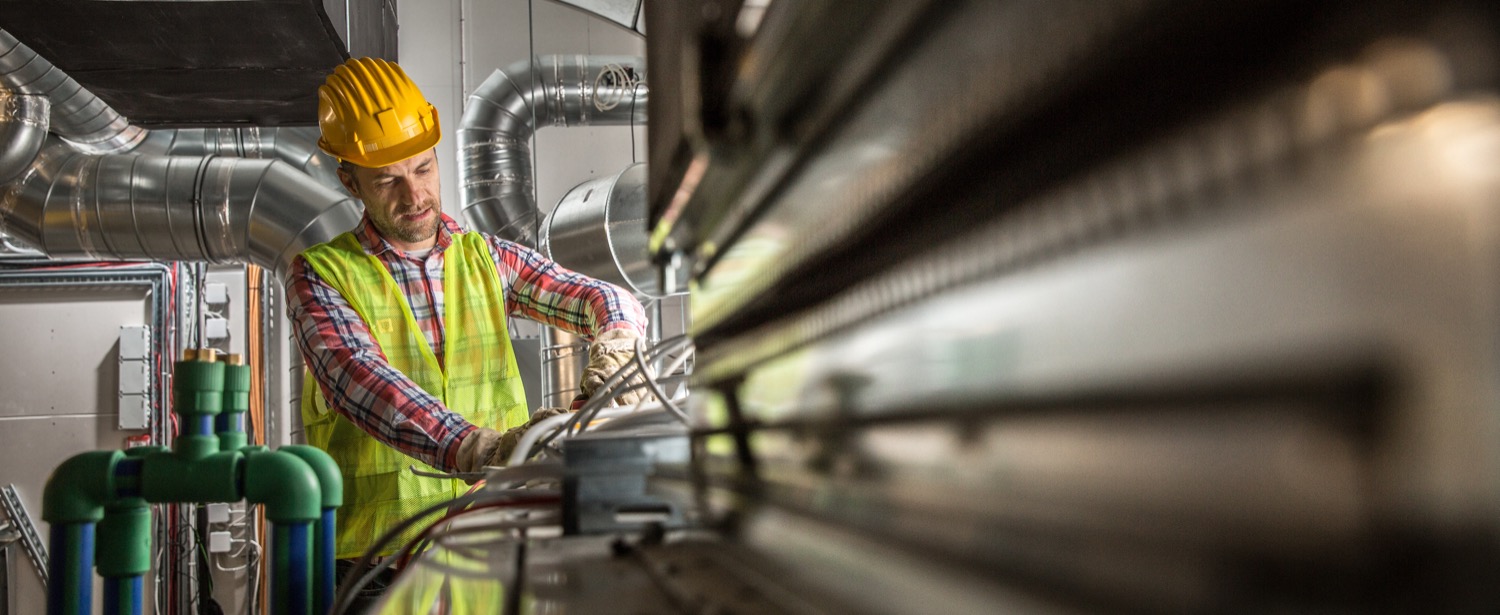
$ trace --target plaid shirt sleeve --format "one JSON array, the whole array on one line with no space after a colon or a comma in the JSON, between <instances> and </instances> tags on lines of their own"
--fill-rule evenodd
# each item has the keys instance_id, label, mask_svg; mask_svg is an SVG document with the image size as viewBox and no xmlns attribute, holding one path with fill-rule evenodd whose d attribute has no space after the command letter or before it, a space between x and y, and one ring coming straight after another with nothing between
<instances>
[{"instance_id":1,"label":"plaid shirt sleeve","mask_svg":"<svg viewBox=\"0 0 1500 615\"><path fill-rule=\"evenodd\" d=\"M509 314L566 330L590 340L596 335L612 329L629 328L644 336L647 322L643 307L630 293L615 285L579 274L564 268L535 251L510 241L487 235L503 286L507 289L506 305Z\"/></svg>"},{"instance_id":2,"label":"plaid shirt sleeve","mask_svg":"<svg viewBox=\"0 0 1500 615\"><path fill-rule=\"evenodd\" d=\"M376 439L423 462L445 471L454 471L459 442L475 427L390 365L379 345L358 313L299 256L292 265L287 283L287 303L299 346L330 407Z\"/></svg>"}]
</instances>

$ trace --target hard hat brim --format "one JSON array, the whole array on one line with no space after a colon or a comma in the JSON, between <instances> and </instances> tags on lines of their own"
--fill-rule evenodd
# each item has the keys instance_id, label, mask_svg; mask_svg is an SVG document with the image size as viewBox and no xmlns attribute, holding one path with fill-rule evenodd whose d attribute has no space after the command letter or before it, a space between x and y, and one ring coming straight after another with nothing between
<instances>
[{"instance_id":1,"label":"hard hat brim","mask_svg":"<svg viewBox=\"0 0 1500 615\"><path fill-rule=\"evenodd\" d=\"M339 160L349 162L362 167L375 168L389 166L416 156L436 146L441 140L441 125L436 109L431 109L431 115L433 122L432 128L416 138L409 139L394 146L366 151L345 152L341 153L335 152L322 137L317 141L320 149Z\"/></svg>"}]
</instances>

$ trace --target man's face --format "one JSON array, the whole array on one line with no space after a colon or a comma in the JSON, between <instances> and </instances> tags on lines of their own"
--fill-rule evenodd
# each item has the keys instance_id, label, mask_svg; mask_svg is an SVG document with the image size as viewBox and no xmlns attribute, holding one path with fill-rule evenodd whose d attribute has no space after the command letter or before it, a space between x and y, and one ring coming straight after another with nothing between
<instances>
[{"instance_id":1,"label":"man's face","mask_svg":"<svg viewBox=\"0 0 1500 615\"><path fill-rule=\"evenodd\" d=\"M370 220L381 234L397 248L405 250L427 248L435 239L441 219L439 173L434 149L386 167L370 168L354 166L352 173L340 169L339 175L346 188L355 196L363 200Z\"/></svg>"}]
</instances>

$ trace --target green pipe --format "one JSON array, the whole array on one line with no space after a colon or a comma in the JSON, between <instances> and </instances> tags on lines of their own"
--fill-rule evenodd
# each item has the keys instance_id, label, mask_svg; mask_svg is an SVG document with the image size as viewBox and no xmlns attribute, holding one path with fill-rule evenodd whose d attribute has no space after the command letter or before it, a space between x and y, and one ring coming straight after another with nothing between
<instances>
[{"instance_id":1,"label":"green pipe","mask_svg":"<svg viewBox=\"0 0 1500 615\"><path fill-rule=\"evenodd\" d=\"M247 437L244 420L249 408L249 400L251 381L251 368L243 364L239 355L226 355L224 373L221 413L216 416L216 430L219 441L219 451L238 451L247 445Z\"/></svg>"},{"instance_id":2,"label":"green pipe","mask_svg":"<svg viewBox=\"0 0 1500 615\"><path fill-rule=\"evenodd\" d=\"M123 577L145 574L150 571L151 529L151 511L146 501L138 497L119 499L107 506L105 516L97 525L97 539L98 547L95 564L101 577Z\"/></svg>"},{"instance_id":3,"label":"green pipe","mask_svg":"<svg viewBox=\"0 0 1500 615\"><path fill-rule=\"evenodd\" d=\"M321 449L308 445L290 445L281 447L279 451L293 455L305 462L310 466L319 483L321 491L321 508L336 508L342 506L342 475L340 469L331 456Z\"/></svg>"},{"instance_id":4,"label":"green pipe","mask_svg":"<svg viewBox=\"0 0 1500 615\"><path fill-rule=\"evenodd\" d=\"M278 450L297 456L311 467L318 479L321 490L321 518L313 527L313 550L312 554L314 612L323 613L331 609L336 586L335 563L335 544L336 510L342 503L342 476L336 462L323 450L307 445L288 445Z\"/></svg>"},{"instance_id":5,"label":"green pipe","mask_svg":"<svg viewBox=\"0 0 1500 615\"><path fill-rule=\"evenodd\" d=\"M184 456L179 448L178 452L172 453L159 452L146 455L143 461L141 492L146 501L158 503L190 503L235 502L243 498L238 488L236 478L245 458L239 452L220 452L197 457ZM217 448L217 439L213 439L213 448Z\"/></svg>"},{"instance_id":6,"label":"green pipe","mask_svg":"<svg viewBox=\"0 0 1500 615\"><path fill-rule=\"evenodd\" d=\"M244 499L251 503L264 504L267 518L276 523L307 523L320 519L321 491L317 476L311 466L295 454L281 451L251 454L245 457L240 480Z\"/></svg>"},{"instance_id":7,"label":"green pipe","mask_svg":"<svg viewBox=\"0 0 1500 615\"><path fill-rule=\"evenodd\" d=\"M225 364L213 361L212 350L188 351L188 360L176 362L174 373L174 411L181 419L181 433L177 438L174 445L178 454L189 459L197 459L219 452L219 438L213 433L213 420L222 410L224 399L223 393L224 385ZM196 360L200 353L206 355L206 360Z\"/></svg>"},{"instance_id":8,"label":"green pipe","mask_svg":"<svg viewBox=\"0 0 1500 615\"><path fill-rule=\"evenodd\" d=\"M86 615L91 607L93 582L90 568L94 561L95 524L105 517L105 507L114 499L114 468L125 457L120 451L91 451L72 456L55 469L44 487L42 516L50 525L49 581L47 591L47 608L49 615Z\"/></svg>"},{"instance_id":9,"label":"green pipe","mask_svg":"<svg viewBox=\"0 0 1500 615\"><path fill-rule=\"evenodd\" d=\"M95 523L104 517L104 505L114 497L113 468L124 455L118 451L89 451L71 457L55 469L44 487L42 518L50 524L65 523Z\"/></svg>"}]
</instances>

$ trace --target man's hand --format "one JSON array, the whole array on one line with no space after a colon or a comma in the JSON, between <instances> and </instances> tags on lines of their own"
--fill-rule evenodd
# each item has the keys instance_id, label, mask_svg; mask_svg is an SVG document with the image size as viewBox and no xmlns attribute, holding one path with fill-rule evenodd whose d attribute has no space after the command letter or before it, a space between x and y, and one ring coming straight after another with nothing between
<instances>
[{"instance_id":1,"label":"man's hand","mask_svg":"<svg viewBox=\"0 0 1500 615\"><path fill-rule=\"evenodd\" d=\"M502 432L493 429L481 427L469 433L460 444L456 460L457 472L462 473L470 473L481 472L487 466L505 466L520 440L531 427L548 418L570 412L563 408L541 408L536 411L526 423Z\"/></svg>"},{"instance_id":2,"label":"man's hand","mask_svg":"<svg viewBox=\"0 0 1500 615\"><path fill-rule=\"evenodd\" d=\"M641 338L633 329L623 328L610 330L600 334L589 347L589 362L584 372L581 384L583 395L590 397L601 387L610 376L634 360L636 342ZM647 391L638 388L615 396L615 402L622 406L634 404L647 395ZM644 383L644 378L639 373L617 387L624 388Z\"/></svg>"}]
</instances>

